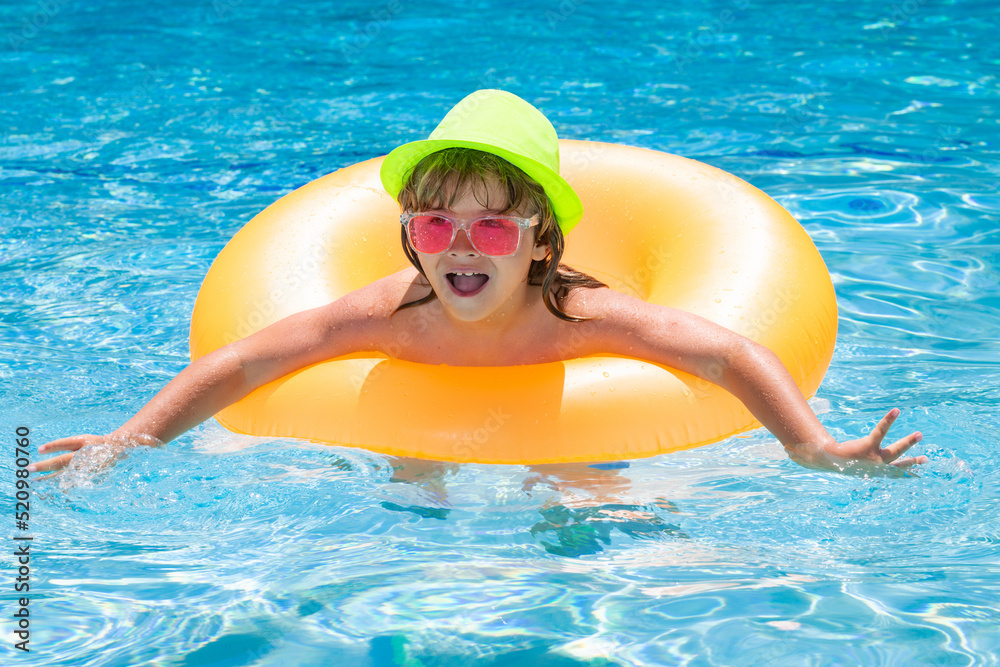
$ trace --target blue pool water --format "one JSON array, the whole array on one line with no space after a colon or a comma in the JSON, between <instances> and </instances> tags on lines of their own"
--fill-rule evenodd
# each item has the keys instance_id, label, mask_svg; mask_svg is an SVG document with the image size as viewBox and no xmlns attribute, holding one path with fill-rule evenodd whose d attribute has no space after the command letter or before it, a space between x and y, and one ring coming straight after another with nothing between
<instances>
[{"instance_id":1,"label":"blue pool water","mask_svg":"<svg viewBox=\"0 0 1000 667\"><path fill-rule=\"evenodd\" d=\"M579 1L439 3L304 3L261 0L43 1L1 4L0 151L0 427L4 497L15 494L14 431L28 427L33 448L50 438L115 429L186 364L188 319L202 278L216 253L243 223L276 198L323 174L424 136L451 105L476 87L505 87L540 106L564 137L625 143L676 153L729 170L765 190L801 220L831 268L841 312L837 352L814 405L834 435L857 437L894 405L903 409L897 435L920 429L929 463L908 477L867 479L805 470L790 461L765 431L575 479L513 466L409 466L397 471L384 455L294 441L235 436L208 422L163 448L138 450L102 475L77 470L31 485L30 655L14 650L14 515L7 500L2 664L59 665L1000 665L1000 417L1000 230L998 127L1000 52L996 3L928 0L803 2L602 3Z\"/></svg>"}]
</instances>

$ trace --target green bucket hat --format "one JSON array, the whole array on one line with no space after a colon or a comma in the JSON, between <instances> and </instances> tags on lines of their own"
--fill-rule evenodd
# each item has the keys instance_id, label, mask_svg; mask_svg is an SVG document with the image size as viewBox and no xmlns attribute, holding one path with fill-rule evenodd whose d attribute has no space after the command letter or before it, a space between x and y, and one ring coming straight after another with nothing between
<instances>
[{"instance_id":1,"label":"green bucket hat","mask_svg":"<svg viewBox=\"0 0 1000 667\"><path fill-rule=\"evenodd\" d=\"M427 139L404 144L391 151L385 158L380 171L381 182L391 197L396 198L415 167L424 157L447 148L460 147L475 149L498 156L521 169L543 188L551 204L557 221L564 234L572 230L582 217L582 203L570 185L559 174L559 147L557 135L552 125L540 111L518 96L499 90L479 90L469 95L452 108Z\"/></svg>"}]
</instances>

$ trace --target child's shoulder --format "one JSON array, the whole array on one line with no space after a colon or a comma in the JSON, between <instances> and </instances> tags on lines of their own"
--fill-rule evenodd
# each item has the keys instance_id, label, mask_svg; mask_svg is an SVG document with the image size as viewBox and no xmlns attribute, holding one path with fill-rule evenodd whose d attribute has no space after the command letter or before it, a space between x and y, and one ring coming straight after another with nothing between
<instances>
[{"instance_id":1,"label":"child's shoulder","mask_svg":"<svg viewBox=\"0 0 1000 667\"><path fill-rule=\"evenodd\" d=\"M603 287L577 287L569 290L562 298L560 302L564 311L571 315L591 320L602 320L613 319L625 312L643 308L647 303L635 296L630 296L605 286Z\"/></svg>"},{"instance_id":2,"label":"child's shoulder","mask_svg":"<svg viewBox=\"0 0 1000 667\"><path fill-rule=\"evenodd\" d=\"M405 324L406 317L393 317L400 306L421 299L429 293L429 287L416 270L408 268L362 286L319 308L315 312L315 325L329 337L335 336L346 339L349 353L370 350L382 351L400 336L399 328Z\"/></svg>"},{"instance_id":3,"label":"child's shoulder","mask_svg":"<svg viewBox=\"0 0 1000 667\"><path fill-rule=\"evenodd\" d=\"M392 316L401 305L421 298L429 292L429 287L421 288L422 279L416 269L406 269L372 282L352 291L314 310L317 325L329 330L342 330L345 326L362 333L373 341L378 340L385 330L391 324Z\"/></svg>"},{"instance_id":4,"label":"child's shoulder","mask_svg":"<svg viewBox=\"0 0 1000 667\"><path fill-rule=\"evenodd\" d=\"M627 346L640 339L679 335L700 335L716 328L712 323L691 313L669 306L649 302L637 296L623 293L608 287L587 289L574 289L563 298L563 309L568 314L585 320L575 324L569 324L569 328L580 327L587 330L590 338L596 345L607 346L607 351L615 352L623 344Z\"/></svg>"},{"instance_id":5,"label":"child's shoulder","mask_svg":"<svg viewBox=\"0 0 1000 667\"><path fill-rule=\"evenodd\" d=\"M424 298L430 291L429 285L415 269L410 267L372 282L342 296L336 303L352 310L365 312L366 316L380 319L390 317L401 305Z\"/></svg>"}]
</instances>

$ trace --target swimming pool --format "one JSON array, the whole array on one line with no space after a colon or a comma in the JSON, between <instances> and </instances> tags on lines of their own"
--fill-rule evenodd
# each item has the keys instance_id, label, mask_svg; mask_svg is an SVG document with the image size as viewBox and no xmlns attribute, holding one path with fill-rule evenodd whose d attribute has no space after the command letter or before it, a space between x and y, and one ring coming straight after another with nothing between
<instances>
[{"instance_id":1,"label":"swimming pool","mask_svg":"<svg viewBox=\"0 0 1000 667\"><path fill-rule=\"evenodd\" d=\"M859 434L894 405L904 410L896 431L922 430L930 463L904 479L867 479L808 471L793 464L765 432L578 478L510 466L404 466L365 451L232 435L210 422L163 448L139 450L97 479L78 473L31 485L30 655L13 649L14 581L4 579L4 663L43 665L553 665L987 665L1000 663L1000 464L996 459L1000 302L997 107L1000 61L995 10L986 2L706 2L693 9L585 2L478 2L465 8L398 2L328 6L243 0L86 4L54 0L0 8L4 40L0 211L1 433L11 446L18 428L29 428L32 450L47 439L119 426L186 363L190 309L210 261L241 224L277 197L325 173L426 135L447 108L475 87L504 86L541 107L564 137L619 142L685 155L733 172L769 193L803 222L833 273L841 314L837 353L814 406L834 435ZM14 495L14 453L2 461L5 488ZM6 554L14 553L13 507Z\"/></svg>"}]
</instances>

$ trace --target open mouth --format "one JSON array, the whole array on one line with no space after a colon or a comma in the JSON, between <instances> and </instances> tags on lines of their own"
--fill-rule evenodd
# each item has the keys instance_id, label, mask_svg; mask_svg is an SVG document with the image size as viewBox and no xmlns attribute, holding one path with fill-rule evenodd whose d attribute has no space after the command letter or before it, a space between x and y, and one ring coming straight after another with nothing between
<instances>
[{"instance_id":1,"label":"open mouth","mask_svg":"<svg viewBox=\"0 0 1000 667\"><path fill-rule=\"evenodd\" d=\"M446 278L456 293L462 296L472 296L482 290L490 278L486 275L481 273L467 272L446 273Z\"/></svg>"}]
</instances>

